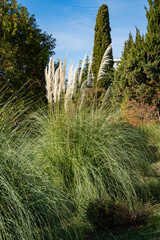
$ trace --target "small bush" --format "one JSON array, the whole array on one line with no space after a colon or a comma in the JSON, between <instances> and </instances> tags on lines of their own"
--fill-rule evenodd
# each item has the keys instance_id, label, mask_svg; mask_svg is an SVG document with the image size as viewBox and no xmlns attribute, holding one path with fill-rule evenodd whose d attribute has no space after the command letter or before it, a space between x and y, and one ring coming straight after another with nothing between
<instances>
[{"instance_id":1,"label":"small bush","mask_svg":"<svg viewBox=\"0 0 160 240\"><path fill-rule=\"evenodd\" d=\"M133 125L141 125L148 122L154 121L158 121L158 107L157 109L156 105L152 105L152 106L143 102L144 101L139 102L135 100L132 99L125 102L126 103L122 105L121 110L121 115L123 122L124 120L126 121Z\"/></svg>"}]
</instances>

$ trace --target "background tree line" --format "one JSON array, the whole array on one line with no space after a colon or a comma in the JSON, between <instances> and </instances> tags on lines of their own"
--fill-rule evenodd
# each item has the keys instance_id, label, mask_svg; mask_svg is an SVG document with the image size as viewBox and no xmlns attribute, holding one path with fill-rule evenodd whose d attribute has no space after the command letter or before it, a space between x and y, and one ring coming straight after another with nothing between
<instances>
[{"instance_id":1,"label":"background tree line","mask_svg":"<svg viewBox=\"0 0 160 240\"><path fill-rule=\"evenodd\" d=\"M125 42L124 49L122 55L120 67L118 69L115 73L112 90L113 90L113 96L116 101L118 100L121 103L125 103L127 99L133 99L138 102L142 102L146 103L151 106L155 104L160 109L160 0L148 0L149 6L149 10L145 7L146 11L146 15L148 22L147 29L147 33L143 36L137 28L136 31L136 36L134 41L132 34L130 32L128 40Z\"/></svg>"}]
</instances>

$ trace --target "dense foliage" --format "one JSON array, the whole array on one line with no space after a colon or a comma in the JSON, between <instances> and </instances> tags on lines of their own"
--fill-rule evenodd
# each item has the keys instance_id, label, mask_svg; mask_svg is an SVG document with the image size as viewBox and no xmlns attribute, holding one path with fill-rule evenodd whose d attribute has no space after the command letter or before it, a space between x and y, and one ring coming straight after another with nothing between
<instances>
[{"instance_id":1,"label":"dense foliage","mask_svg":"<svg viewBox=\"0 0 160 240\"><path fill-rule=\"evenodd\" d=\"M146 220L146 212L143 203L151 199L155 201L159 198L159 178L153 177L155 173L151 164L158 159L159 151L159 133L160 129L158 125L149 126L142 130L127 124L120 124L117 120L117 112L109 107L88 111L88 106L79 113L71 105L68 112L59 109L59 105L54 111L45 109L38 112L27 114L26 109L17 102L16 107L14 103L8 101L0 111L0 186L1 190L0 201L0 223L1 227L0 238L9 240L24 239L36 240L41 239L49 240L54 239L70 240L85 239L87 231L82 229L83 223L86 227L89 221L94 229L106 228L111 230L113 226L138 226Z\"/></svg>"},{"instance_id":2,"label":"dense foliage","mask_svg":"<svg viewBox=\"0 0 160 240\"><path fill-rule=\"evenodd\" d=\"M24 84L26 93L36 97L38 93L40 98L43 98L45 91L44 69L48 61L49 54L54 54L53 50L55 46L55 39L53 39L51 35L41 31L38 26L35 19L34 15L30 15L26 8L22 6L19 6L16 0L2 0L0 3L0 87L4 86L5 84L10 87L10 91L14 93L20 89Z\"/></svg>"},{"instance_id":3,"label":"dense foliage","mask_svg":"<svg viewBox=\"0 0 160 240\"><path fill-rule=\"evenodd\" d=\"M113 89L114 97L121 102L125 101L127 98L134 99L139 102L143 102L151 105L155 104L155 105L159 106L160 100L160 70L159 72L160 64L160 9L160 1L155 0L153 1L149 0L149 11L146 7L146 14L148 22L147 33L145 36L141 35L139 30L137 28L135 42L130 33L129 38L125 43L124 52L123 52L121 64L116 73L114 82Z\"/></svg>"},{"instance_id":4,"label":"dense foliage","mask_svg":"<svg viewBox=\"0 0 160 240\"><path fill-rule=\"evenodd\" d=\"M109 14L107 5L103 4L99 9L96 20L95 31L94 43L93 52L93 63L92 68L94 79L94 84L96 85L98 73L102 58L103 58L104 53L107 48L111 43L111 36L110 34L111 30L109 20ZM108 69L106 77L105 77L98 82L98 86L107 88L112 80L113 75L113 71L112 66L113 68L113 62L111 62L110 66L107 67ZM112 52L111 54L111 58L113 59Z\"/></svg>"}]
</instances>

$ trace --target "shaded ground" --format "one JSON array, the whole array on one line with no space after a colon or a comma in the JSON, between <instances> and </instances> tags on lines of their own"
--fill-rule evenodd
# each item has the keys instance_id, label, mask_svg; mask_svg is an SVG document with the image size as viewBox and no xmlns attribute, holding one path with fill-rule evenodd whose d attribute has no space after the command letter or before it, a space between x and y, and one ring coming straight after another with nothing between
<instances>
[{"instance_id":1,"label":"shaded ground","mask_svg":"<svg viewBox=\"0 0 160 240\"><path fill-rule=\"evenodd\" d=\"M154 210L154 214L150 219L150 223L146 226L141 226L137 228L133 229L123 230L118 230L110 232L110 231L103 232L99 233L98 232L96 237L95 234L92 234L86 237L87 240L160 240L160 205L156 205Z\"/></svg>"}]
</instances>

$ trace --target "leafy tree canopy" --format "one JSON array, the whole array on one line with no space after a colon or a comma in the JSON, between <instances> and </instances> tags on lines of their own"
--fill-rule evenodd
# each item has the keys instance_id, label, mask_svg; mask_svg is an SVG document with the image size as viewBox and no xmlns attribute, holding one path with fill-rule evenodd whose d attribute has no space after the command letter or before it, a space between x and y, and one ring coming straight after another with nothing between
<instances>
[{"instance_id":1,"label":"leafy tree canopy","mask_svg":"<svg viewBox=\"0 0 160 240\"><path fill-rule=\"evenodd\" d=\"M10 93L14 93L15 91L19 91L21 87L25 85L25 92L32 96L37 96L37 93L41 99L45 94L45 85L44 70L46 65L48 61L49 55L54 54L55 42L51 35L49 35L41 30L38 26L35 19L34 15L30 15L26 8L22 6L18 5L17 0L1 0L0 5L0 88L6 84L10 87Z\"/></svg>"}]
</instances>

